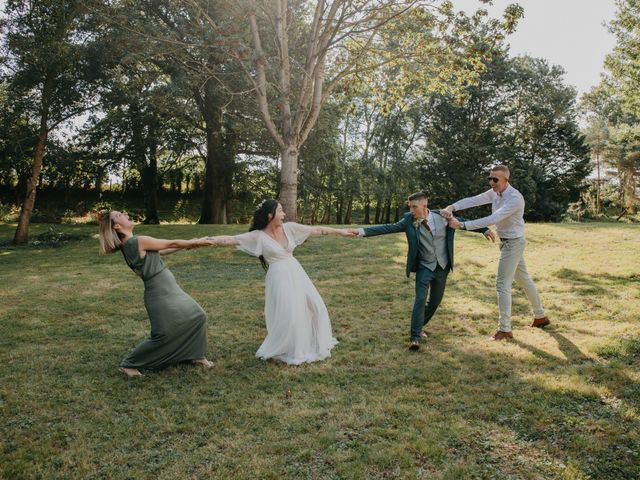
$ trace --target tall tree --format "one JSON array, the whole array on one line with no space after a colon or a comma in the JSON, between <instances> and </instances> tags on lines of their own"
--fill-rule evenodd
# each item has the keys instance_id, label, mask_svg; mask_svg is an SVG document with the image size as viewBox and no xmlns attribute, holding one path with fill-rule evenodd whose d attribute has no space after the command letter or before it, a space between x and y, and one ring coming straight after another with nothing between
<instances>
[{"instance_id":1,"label":"tall tree","mask_svg":"<svg viewBox=\"0 0 640 480\"><path fill-rule=\"evenodd\" d=\"M172 78L173 93L189 99L197 108L200 118L194 118L195 125L200 125L206 150L204 196L199 223L227 223L233 189L232 184L236 155L239 147L238 124L241 118L250 117L250 113L239 114L235 92L245 89L242 83L246 82L241 72L236 72L229 50L233 42L234 22L227 2L206 0L123 0L107 11L106 16L129 48L128 56L136 56L140 61L151 62Z\"/></svg>"},{"instance_id":2,"label":"tall tree","mask_svg":"<svg viewBox=\"0 0 640 480\"><path fill-rule=\"evenodd\" d=\"M640 2L636 0L616 0L617 13L615 17L610 23L609 28L616 38L616 44L613 50L605 59L605 66L610 75L610 79L619 95L623 108L640 119L640 67L639 63L640 53Z\"/></svg>"},{"instance_id":3,"label":"tall tree","mask_svg":"<svg viewBox=\"0 0 640 480\"><path fill-rule=\"evenodd\" d=\"M89 100L93 93L89 87L100 69L100 57L92 29L92 1L76 0L41 0L36 2L25 0L8 0L6 7L6 42L3 46L3 52L9 72L11 93L17 97L27 97L32 107L29 116L37 125L37 136L35 144L31 174L27 181L26 190L14 239L14 244L23 245L28 242L28 232L44 157L50 132L65 121L89 108Z\"/></svg>"},{"instance_id":4,"label":"tall tree","mask_svg":"<svg viewBox=\"0 0 640 480\"><path fill-rule=\"evenodd\" d=\"M636 193L638 186L638 169L637 158L640 153L640 144L637 139L640 128L640 70L637 65L640 54L640 3L636 0L616 0L617 14L608 26L616 39L616 44L613 50L605 59L605 70L601 83L595 88L583 97L582 104L588 115L590 144L599 165L600 161L617 172L618 180L617 185L620 206L626 211L634 212L638 201ZM600 197L598 189L597 199L598 205Z\"/></svg>"},{"instance_id":5,"label":"tall tree","mask_svg":"<svg viewBox=\"0 0 640 480\"><path fill-rule=\"evenodd\" d=\"M361 75L368 75L382 65L396 65L399 93L409 78L418 79L434 88L446 89L453 78L467 80L468 65L480 57L481 52L468 51L464 62L448 41L453 28L457 33L473 24L459 21L463 16L454 15L449 2L418 0L319 0L307 2L241 0L238 18L246 18L250 32L250 40L238 50L238 58L243 62L253 87L264 124L281 152L280 199L288 218L295 219L297 215L298 155L318 119L322 107L338 84ZM515 7L508 9L503 26L506 31L513 27L522 10ZM387 48L392 38L396 48Z\"/></svg>"},{"instance_id":6,"label":"tall tree","mask_svg":"<svg viewBox=\"0 0 640 480\"><path fill-rule=\"evenodd\" d=\"M566 210L568 204L578 199L589 169L588 149L578 128L575 104L576 91L562 82L562 68L549 66L544 60L527 57L509 58L506 50L496 52L477 84L468 88L468 99L463 104L448 96L437 95L429 99L424 110L423 150L422 167L424 181L438 203L450 202L452 197L468 196L486 187L484 176L489 167L496 164L508 164L513 172L513 182L527 199L527 219L558 220Z\"/></svg>"}]
</instances>

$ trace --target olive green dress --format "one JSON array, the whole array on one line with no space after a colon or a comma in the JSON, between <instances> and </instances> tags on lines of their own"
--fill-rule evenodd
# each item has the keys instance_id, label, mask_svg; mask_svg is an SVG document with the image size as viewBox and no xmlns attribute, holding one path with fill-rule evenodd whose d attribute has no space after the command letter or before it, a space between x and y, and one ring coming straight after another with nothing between
<instances>
[{"instance_id":1,"label":"olive green dress","mask_svg":"<svg viewBox=\"0 0 640 480\"><path fill-rule=\"evenodd\" d=\"M127 262L144 281L144 302L151 324L151 336L136 347L121 363L121 367L141 369L160 369L173 364L206 357L207 343L207 316L199 304L179 287L173 275L163 262L158 252L148 250L144 258L140 257L137 237L133 236L121 247Z\"/></svg>"}]
</instances>

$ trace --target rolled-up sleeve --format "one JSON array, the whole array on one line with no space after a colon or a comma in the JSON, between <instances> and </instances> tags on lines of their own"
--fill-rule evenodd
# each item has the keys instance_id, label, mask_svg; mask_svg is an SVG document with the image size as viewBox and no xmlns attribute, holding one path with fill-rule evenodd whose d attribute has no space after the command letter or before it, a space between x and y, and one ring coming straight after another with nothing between
<instances>
[{"instance_id":1,"label":"rolled-up sleeve","mask_svg":"<svg viewBox=\"0 0 640 480\"><path fill-rule=\"evenodd\" d=\"M492 203L495 194L492 189L487 191L482 193L475 196L465 198L458 201L453 204L455 211L463 210L465 209Z\"/></svg>"},{"instance_id":2,"label":"rolled-up sleeve","mask_svg":"<svg viewBox=\"0 0 640 480\"><path fill-rule=\"evenodd\" d=\"M504 200L506 202L490 215L482 218L465 222L465 228L468 230L474 230L496 224L524 208L524 199L520 196L512 196Z\"/></svg>"}]
</instances>

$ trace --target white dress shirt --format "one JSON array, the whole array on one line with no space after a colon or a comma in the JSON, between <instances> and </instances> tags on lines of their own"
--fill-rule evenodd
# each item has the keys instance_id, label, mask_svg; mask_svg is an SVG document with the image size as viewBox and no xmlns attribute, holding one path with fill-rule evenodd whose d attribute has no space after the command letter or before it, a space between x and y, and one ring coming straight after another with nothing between
<instances>
[{"instance_id":1,"label":"white dress shirt","mask_svg":"<svg viewBox=\"0 0 640 480\"><path fill-rule=\"evenodd\" d=\"M501 239L511 239L524 236L524 221L523 217L525 202L523 197L520 192L510 185L500 194L495 192L491 189L485 192L475 196L465 198L454 203L453 206L456 211L491 203L492 207L492 214L488 216L478 219L464 222L466 230L474 230L495 224L498 235Z\"/></svg>"}]
</instances>

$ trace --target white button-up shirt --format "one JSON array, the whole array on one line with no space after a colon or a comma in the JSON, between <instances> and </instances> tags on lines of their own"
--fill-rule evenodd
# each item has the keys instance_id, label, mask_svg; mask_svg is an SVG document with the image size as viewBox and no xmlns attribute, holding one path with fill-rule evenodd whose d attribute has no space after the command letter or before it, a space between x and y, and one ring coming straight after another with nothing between
<instances>
[{"instance_id":1,"label":"white button-up shirt","mask_svg":"<svg viewBox=\"0 0 640 480\"><path fill-rule=\"evenodd\" d=\"M524 221L523 217L525 202L523 197L520 192L510 185L500 194L495 192L491 189L485 192L475 196L465 198L454 203L453 206L456 211L491 203L492 207L492 214L488 216L478 219L464 222L466 230L473 230L489 226L495 224L497 231L499 237L510 239L524 236Z\"/></svg>"}]
</instances>

